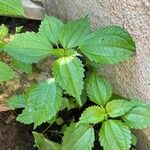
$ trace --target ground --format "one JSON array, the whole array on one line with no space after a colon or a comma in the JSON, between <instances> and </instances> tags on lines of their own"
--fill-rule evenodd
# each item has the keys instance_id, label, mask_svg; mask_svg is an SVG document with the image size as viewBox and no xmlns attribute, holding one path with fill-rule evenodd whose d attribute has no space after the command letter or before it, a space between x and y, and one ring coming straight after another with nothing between
<instances>
[{"instance_id":1,"label":"ground","mask_svg":"<svg viewBox=\"0 0 150 150\"><path fill-rule=\"evenodd\" d=\"M16 122L14 114L12 111L7 111L9 112L1 112L0 115L0 150L33 150L33 146L34 140L32 136L32 127L30 126L25 125L18 122Z\"/></svg>"}]
</instances>

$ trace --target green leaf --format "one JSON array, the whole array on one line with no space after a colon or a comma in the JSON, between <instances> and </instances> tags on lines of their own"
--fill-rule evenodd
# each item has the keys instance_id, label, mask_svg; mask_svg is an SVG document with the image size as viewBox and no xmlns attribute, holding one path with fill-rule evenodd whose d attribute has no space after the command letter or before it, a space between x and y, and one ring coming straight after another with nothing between
<instances>
[{"instance_id":1,"label":"green leaf","mask_svg":"<svg viewBox=\"0 0 150 150\"><path fill-rule=\"evenodd\" d=\"M3 23L0 27L0 53L2 50L1 48L4 47L5 43L6 44L3 40L4 38L8 33L8 29Z\"/></svg>"},{"instance_id":2,"label":"green leaf","mask_svg":"<svg viewBox=\"0 0 150 150\"><path fill-rule=\"evenodd\" d=\"M68 124L64 124L62 127L61 131L59 132L64 133L65 132L68 126L66 125Z\"/></svg>"},{"instance_id":3,"label":"green leaf","mask_svg":"<svg viewBox=\"0 0 150 150\"><path fill-rule=\"evenodd\" d=\"M99 138L100 136L99 140L101 144L102 147L103 145L104 150L129 150L131 146L131 133L129 129L125 124L118 120L108 120L104 122L100 130Z\"/></svg>"},{"instance_id":4,"label":"green leaf","mask_svg":"<svg viewBox=\"0 0 150 150\"><path fill-rule=\"evenodd\" d=\"M116 99L118 100L113 100L107 103L106 106L107 113L108 113L110 117L118 117L123 115L129 111L129 110L135 106L136 105L131 102L123 99Z\"/></svg>"},{"instance_id":5,"label":"green leaf","mask_svg":"<svg viewBox=\"0 0 150 150\"><path fill-rule=\"evenodd\" d=\"M84 55L88 57L91 61L93 61L97 63L108 64L113 64L118 63L122 61L126 60L134 54L135 46L135 44L129 33L124 29L118 26L108 26L98 30L90 35L88 37L82 44L80 44L79 48Z\"/></svg>"},{"instance_id":6,"label":"green leaf","mask_svg":"<svg viewBox=\"0 0 150 150\"><path fill-rule=\"evenodd\" d=\"M80 106L81 105L82 105L80 96L82 92L83 88L84 81L83 83L84 71L83 66L80 60L77 58L73 56L68 56L70 57L63 57L55 61L53 65L53 71L54 77L58 83L60 87L64 90L66 90L66 92L76 98Z\"/></svg>"},{"instance_id":7,"label":"green leaf","mask_svg":"<svg viewBox=\"0 0 150 150\"><path fill-rule=\"evenodd\" d=\"M32 65L30 64L25 63L15 60L13 60L12 63L18 70L27 74L31 74L32 72Z\"/></svg>"},{"instance_id":8,"label":"green leaf","mask_svg":"<svg viewBox=\"0 0 150 150\"><path fill-rule=\"evenodd\" d=\"M133 107L140 106L147 106L147 105L143 100L137 99L131 99L130 102L135 106Z\"/></svg>"},{"instance_id":9,"label":"green leaf","mask_svg":"<svg viewBox=\"0 0 150 150\"><path fill-rule=\"evenodd\" d=\"M88 18L86 17L82 18L81 19L69 22L65 25L63 27L61 30L60 37L60 41L62 45L65 49L68 49L78 46L81 42L89 33L89 27Z\"/></svg>"},{"instance_id":10,"label":"green leaf","mask_svg":"<svg viewBox=\"0 0 150 150\"><path fill-rule=\"evenodd\" d=\"M93 146L94 142L94 130L91 126L87 125L82 125L76 126L76 124L71 124L66 130L63 137L62 149L65 150L91 150L94 145Z\"/></svg>"},{"instance_id":11,"label":"green leaf","mask_svg":"<svg viewBox=\"0 0 150 150\"><path fill-rule=\"evenodd\" d=\"M10 97L7 101L7 103L11 110L12 109L21 108L25 108L27 105L27 101L25 97L25 95L21 94L23 95L17 95Z\"/></svg>"},{"instance_id":12,"label":"green leaf","mask_svg":"<svg viewBox=\"0 0 150 150\"><path fill-rule=\"evenodd\" d=\"M106 112L105 109L98 106L93 106L86 108L86 109L82 114L79 120L80 120L78 124L85 123L90 124L88 123L92 124L96 124L104 120L106 116Z\"/></svg>"},{"instance_id":13,"label":"green leaf","mask_svg":"<svg viewBox=\"0 0 150 150\"><path fill-rule=\"evenodd\" d=\"M27 33L18 34L15 36L13 40L4 47L4 49L9 55L22 62L31 64L32 63L36 63L41 60L45 58L51 54L53 48L47 39L42 36L33 32L25 32Z\"/></svg>"},{"instance_id":14,"label":"green leaf","mask_svg":"<svg viewBox=\"0 0 150 150\"><path fill-rule=\"evenodd\" d=\"M78 106L79 105L72 100L74 99L68 99L65 97L63 97L63 103L61 107L61 110L65 109L66 107L68 111L73 108L77 108Z\"/></svg>"},{"instance_id":15,"label":"green leaf","mask_svg":"<svg viewBox=\"0 0 150 150\"><path fill-rule=\"evenodd\" d=\"M24 26L19 26L15 28L15 33L20 33L22 31L23 27Z\"/></svg>"},{"instance_id":16,"label":"green leaf","mask_svg":"<svg viewBox=\"0 0 150 150\"><path fill-rule=\"evenodd\" d=\"M109 99L111 98L112 94L112 87L110 83L104 78L95 73L92 73L87 81L86 88L87 94L91 101L92 101L97 104L101 106L104 106Z\"/></svg>"},{"instance_id":17,"label":"green leaf","mask_svg":"<svg viewBox=\"0 0 150 150\"><path fill-rule=\"evenodd\" d=\"M3 23L0 27L0 40L3 40L4 38L8 33L8 29Z\"/></svg>"},{"instance_id":18,"label":"green leaf","mask_svg":"<svg viewBox=\"0 0 150 150\"><path fill-rule=\"evenodd\" d=\"M30 115L30 110L28 109L24 109L22 112L22 114L19 114L16 119L18 121L25 124L30 124L34 122L35 122L35 112L33 115L32 112L33 112L31 107L31 113ZM35 128L39 125L36 124L34 124L34 128ZM38 118L40 115L41 114L38 114ZM36 120L38 120L37 118Z\"/></svg>"},{"instance_id":19,"label":"green leaf","mask_svg":"<svg viewBox=\"0 0 150 150\"><path fill-rule=\"evenodd\" d=\"M56 120L56 124L58 125L62 125L64 122L64 120L60 117L59 116Z\"/></svg>"},{"instance_id":20,"label":"green leaf","mask_svg":"<svg viewBox=\"0 0 150 150\"><path fill-rule=\"evenodd\" d=\"M135 135L133 134L131 134L132 138L131 141L132 145L136 146L137 142L137 139Z\"/></svg>"},{"instance_id":21,"label":"green leaf","mask_svg":"<svg viewBox=\"0 0 150 150\"><path fill-rule=\"evenodd\" d=\"M145 105L141 106L143 105L139 106L133 108L127 113L122 117L126 124L131 128L139 129L146 128L150 126L150 106L143 106Z\"/></svg>"},{"instance_id":22,"label":"green leaf","mask_svg":"<svg viewBox=\"0 0 150 150\"><path fill-rule=\"evenodd\" d=\"M49 41L50 42L53 44L54 44L58 45L59 43L59 39L60 31L63 26L64 25L62 21L54 17L50 16L45 16L44 20L42 21L39 29L39 34L41 34L45 36Z\"/></svg>"},{"instance_id":23,"label":"green leaf","mask_svg":"<svg viewBox=\"0 0 150 150\"><path fill-rule=\"evenodd\" d=\"M61 144L56 143L45 138L43 135L36 132L32 132L35 140L35 142L38 148L38 150L62 150L62 148Z\"/></svg>"},{"instance_id":24,"label":"green leaf","mask_svg":"<svg viewBox=\"0 0 150 150\"><path fill-rule=\"evenodd\" d=\"M62 92L60 88L56 85L55 79L51 78L51 79L44 81L40 82L39 84L34 86L27 92L26 97L28 103L26 108L23 111L17 118L17 120L26 124L34 123L34 127L36 127L44 122L51 120L54 117L61 107L62 103Z\"/></svg>"},{"instance_id":25,"label":"green leaf","mask_svg":"<svg viewBox=\"0 0 150 150\"><path fill-rule=\"evenodd\" d=\"M56 122L57 116L56 114L52 119L47 121L47 123L51 124L51 125Z\"/></svg>"},{"instance_id":26,"label":"green leaf","mask_svg":"<svg viewBox=\"0 0 150 150\"><path fill-rule=\"evenodd\" d=\"M2 62L0 62L0 83L4 81L6 81L14 78L15 75L14 74L13 70L6 64Z\"/></svg>"},{"instance_id":27,"label":"green leaf","mask_svg":"<svg viewBox=\"0 0 150 150\"><path fill-rule=\"evenodd\" d=\"M85 86L84 84L84 89L82 91L81 97L81 101L83 105L86 103L88 99L85 87ZM84 82L85 82L85 81L84 80Z\"/></svg>"},{"instance_id":28,"label":"green leaf","mask_svg":"<svg viewBox=\"0 0 150 150\"><path fill-rule=\"evenodd\" d=\"M21 4L21 0L0 0L0 15L10 15L21 16L25 16L22 3Z\"/></svg>"}]
</instances>

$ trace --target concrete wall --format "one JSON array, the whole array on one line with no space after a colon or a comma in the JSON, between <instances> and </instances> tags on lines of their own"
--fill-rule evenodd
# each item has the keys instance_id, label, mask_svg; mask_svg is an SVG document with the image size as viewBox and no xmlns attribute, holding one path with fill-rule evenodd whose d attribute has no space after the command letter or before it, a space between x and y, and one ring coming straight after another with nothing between
<instances>
[{"instance_id":1,"label":"concrete wall","mask_svg":"<svg viewBox=\"0 0 150 150\"><path fill-rule=\"evenodd\" d=\"M34 19L39 20L43 19L43 18L45 14L45 9L41 6L37 4L37 1L40 5L39 1L40 2L42 3L42 0L33 0L35 1L31 0L21 0L24 7L26 17L29 19Z\"/></svg>"},{"instance_id":2,"label":"concrete wall","mask_svg":"<svg viewBox=\"0 0 150 150\"><path fill-rule=\"evenodd\" d=\"M107 76L111 81L114 87L115 92L127 98L138 98L142 99L148 103L150 103L150 1L148 0L45 0L45 6L49 15L59 16L58 17L64 20L68 20L78 18L83 15L89 14L91 23L91 28L94 29L100 26L112 24L117 24L123 26L131 33L134 38L136 42L137 47L135 56L129 60L118 65L110 66L106 66L104 70L102 68L101 73ZM150 150L150 130L148 128L142 132L138 132L139 137L139 141L138 150Z\"/></svg>"}]
</instances>

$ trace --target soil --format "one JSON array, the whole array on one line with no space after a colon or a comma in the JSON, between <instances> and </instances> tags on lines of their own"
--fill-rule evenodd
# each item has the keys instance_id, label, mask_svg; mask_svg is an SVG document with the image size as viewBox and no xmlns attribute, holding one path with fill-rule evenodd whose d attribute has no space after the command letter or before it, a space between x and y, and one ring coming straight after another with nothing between
<instances>
[{"instance_id":1,"label":"soil","mask_svg":"<svg viewBox=\"0 0 150 150\"><path fill-rule=\"evenodd\" d=\"M13 33L11 34L15 33L15 28L19 26L23 26L22 32L31 31L38 31L38 28L40 24L40 21L34 20L22 19L22 18L6 17L0 16L0 24L5 24L9 29L10 33Z\"/></svg>"},{"instance_id":2,"label":"soil","mask_svg":"<svg viewBox=\"0 0 150 150\"><path fill-rule=\"evenodd\" d=\"M10 111L2 113L0 113L0 150L32 150L33 148L34 141L32 135L32 127L30 126L25 125L18 122L16 122L14 112Z\"/></svg>"}]
</instances>

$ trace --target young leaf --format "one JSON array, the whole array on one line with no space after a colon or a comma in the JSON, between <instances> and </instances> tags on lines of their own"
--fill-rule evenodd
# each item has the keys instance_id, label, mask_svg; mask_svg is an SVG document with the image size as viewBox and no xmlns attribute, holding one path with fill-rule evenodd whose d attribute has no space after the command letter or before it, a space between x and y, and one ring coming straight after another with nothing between
<instances>
[{"instance_id":1,"label":"young leaf","mask_svg":"<svg viewBox=\"0 0 150 150\"><path fill-rule=\"evenodd\" d=\"M80 44L79 48L84 55L88 57L91 61L93 61L97 63L108 64L113 64L118 63L127 59L134 54L135 46L135 44L133 40L127 31L124 29L118 26L110 26L99 29L98 31L94 32L90 35L88 37L82 44Z\"/></svg>"},{"instance_id":2,"label":"young leaf","mask_svg":"<svg viewBox=\"0 0 150 150\"><path fill-rule=\"evenodd\" d=\"M56 120L56 124L58 125L62 125L64 122L64 120L60 117L59 116Z\"/></svg>"},{"instance_id":3,"label":"young leaf","mask_svg":"<svg viewBox=\"0 0 150 150\"><path fill-rule=\"evenodd\" d=\"M33 137L34 135L35 142L39 150L62 150L62 148L61 144L56 143L45 138L43 135L36 132L33 132Z\"/></svg>"},{"instance_id":4,"label":"young leaf","mask_svg":"<svg viewBox=\"0 0 150 150\"><path fill-rule=\"evenodd\" d=\"M69 22L66 25L65 24L61 30L60 37L60 41L62 45L65 49L68 49L78 46L81 42L89 33L89 25L87 17L83 17L85 18L81 18L81 19Z\"/></svg>"},{"instance_id":5,"label":"young leaf","mask_svg":"<svg viewBox=\"0 0 150 150\"><path fill-rule=\"evenodd\" d=\"M101 144L102 147L103 145L104 150L129 150L131 146L131 133L129 129L125 124L118 120L108 120L104 122L101 129L100 128L100 132L99 136L100 136L99 140Z\"/></svg>"},{"instance_id":6,"label":"young leaf","mask_svg":"<svg viewBox=\"0 0 150 150\"><path fill-rule=\"evenodd\" d=\"M33 64L31 63L36 63L41 60L45 58L51 54L53 48L47 39L40 35L33 32L25 32L27 33L18 34L15 36L13 40L4 47L4 49L9 55L13 57L19 61L26 63Z\"/></svg>"},{"instance_id":7,"label":"young leaf","mask_svg":"<svg viewBox=\"0 0 150 150\"><path fill-rule=\"evenodd\" d=\"M108 100L109 100L112 95L112 87L110 83L104 78L100 76L95 73L92 73L87 81L86 88L87 94L91 101L92 101L101 106L104 106Z\"/></svg>"},{"instance_id":8,"label":"young leaf","mask_svg":"<svg viewBox=\"0 0 150 150\"><path fill-rule=\"evenodd\" d=\"M44 20L42 21L39 29L39 34L41 34L46 37L49 41L50 42L53 44L54 44L58 45L59 43L59 39L60 31L63 26L64 25L62 21L54 17L49 16L45 16Z\"/></svg>"},{"instance_id":9,"label":"young leaf","mask_svg":"<svg viewBox=\"0 0 150 150\"><path fill-rule=\"evenodd\" d=\"M0 0L0 15L10 15L21 16L25 16L22 3L21 4L21 0Z\"/></svg>"},{"instance_id":10,"label":"young leaf","mask_svg":"<svg viewBox=\"0 0 150 150\"><path fill-rule=\"evenodd\" d=\"M4 39L4 38L8 33L8 29L3 23L0 27L0 41Z\"/></svg>"},{"instance_id":11,"label":"young leaf","mask_svg":"<svg viewBox=\"0 0 150 150\"><path fill-rule=\"evenodd\" d=\"M122 117L126 124L131 128L139 129L146 128L150 126L150 107L148 106L138 106L131 109L131 110Z\"/></svg>"},{"instance_id":12,"label":"young leaf","mask_svg":"<svg viewBox=\"0 0 150 150\"><path fill-rule=\"evenodd\" d=\"M94 142L94 130L91 126L84 124L86 125L82 125L76 126L76 124L71 124L66 130L64 134L62 146L62 150L91 150L93 146Z\"/></svg>"},{"instance_id":13,"label":"young leaf","mask_svg":"<svg viewBox=\"0 0 150 150\"><path fill-rule=\"evenodd\" d=\"M3 23L0 27L0 53L2 50L1 48L4 47L5 43L3 40L4 38L8 33L8 29Z\"/></svg>"},{"instance_id":14,"label":"young leaf","mask_svg":"<svg viewBox=\"0 0 150 150\"><path fill-rule=\"evenodd\" d=\"M12 62L15 67L22 72L25 72L27 74L31 74L32 72L32 65L30 64L25 63L15 60L12 61Z\"/></svg>"},{"instance_id":15,"label":"young leaf","mask_svg":"<svg viewBox=\"0 0 150 150\"><path fill-rule=\"evenodd\" d=\"M52 53L54 55L58 57L71 56L80 56L79 52L78 54L77 51L73 49L69 49L65 50L65 49L60 48L58 49L54 49Z\"/></svg>"},{"instance_id":16,"label":"young leaf","mask_svg":"<svg viewBox=\"0 0 150 150\"><path fill-rule=\"evenodd\" d=\"M62 104L62 92L60 88L56 85L55 79L51 78L51 79L44 81L41 82L37 85L32 87L26 95L27 101L28 103L27 108L26 106L24 110L17 118L17 120L26 124L34 123L34 127L36 127L42 123L47 121L53 118L59 110Z\"/></svg>"},{"instance_id":17,"label":"young leaf","mask_svg":"<svg viewBox=\"0 0 150 150\"><path fill-rule=\"evenodd\" d=\"M0 62L0 83L4 81L6 81L14 78L15 75L14 74L13 70L6 64L2 62Z\"/></svg>"},{"instance_id":18,"label":"young leaf","mask_svg":"<svg viewBox=\"0 0 150 150\"><path fill-rule=\"evenodd\" d=\"M88 123L92 124L96 124L104 120L106 116L106 112L105 109L98 106L90 106L92 107L88 107L82 114L80 118L80 122L79 120L78 124L85 123L90 124Z\"/></svg>"},{"instance_id":19,"label":"young leaf","mask_svg":"<svg viewBox=\"0 0 150 150\"><path fill-rule=\"evenodd\" d=\"M63 57L55 61L53 65L53 71L54 77L58 83L60 87L64 90L66 90L66 92L76 98L80 106L81 105L82 105L80 96L82 92L83 88L83 84L84 71L83 66L81 62L78 58L71 56L67 57Z\"/></svg>"},{"instance_id":20,"label":"young leaf","mask_svg":"<svg viewBox=\"0 0 150 150\"><path fill-rule=\"evenodd\" d=\"M74 99L72 99L70 100L65 97L63 97L63 102L60 110L62 110L66 108L67 108L68 111L73 108L76 108L80 106L72 100Z\"/></svg>"},{"instance_id":21,"label":"young leaf","mask_svg":"<svg viewBox=\"0 0 150 150\"><path fill-rule=\"evenodd\" d=\"M21 108L25 108L27 105L27 101L25 97L25 95L21 94L23 95L17 95L10 97L7 101L7 103L11 110L12 109Z\"/></svg>"},{"instance_id":22,"label":"young leaf","mask_svg":"<svg viewBox=\"0 0 150 150\"><path fill-rule=\"evenodd\" d=\"M118 100L113 100L107 103L106 106L107 113L108 113L110 117L118 117L123 115L129 111L129 110L135 106L132 102L122 99L116 99Z\"/></svg>"},{"instance_id":23,"label":"young leaf","mask_svg":"<svg viewBox=\"0 0 150 150\"><path fill-rule=\"evenodd\" d=\"M23 28L23 26L19 26L15 28L15 32L16 34L21 32Z\"/></svg>"},{"instance_id":24,"label":"young leaf","mask_svg":"<svg viewBox=\"0 0 150 150\"><path fill-rule=\"evenodd\" d=\"M135 146L136 146L137 142L137 139L135 135L133 134L131 134L132 139L131 140L131 144Z\"/></svg>"}]
</instances>

